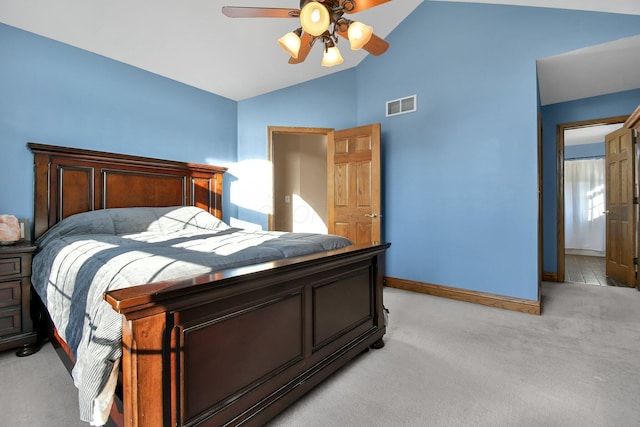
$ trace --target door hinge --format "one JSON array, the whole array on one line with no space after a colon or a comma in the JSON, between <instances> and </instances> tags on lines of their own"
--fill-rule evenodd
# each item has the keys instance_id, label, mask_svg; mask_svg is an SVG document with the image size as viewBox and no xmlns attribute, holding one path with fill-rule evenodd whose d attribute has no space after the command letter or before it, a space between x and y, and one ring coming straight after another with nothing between
<instances>
[{"instance_id":1,"label":"door hinge","mask_svg":"<svg viewBox=\"0 0 640 427\"><path fill-rule=\"evenodd\" d=\"M633 198L633 203L637 205L638 203L639 205L639 200L637 196Z\"/></svg>"},{"instance_id":2,"label":"door hinge","mask_svg":"<svg viewBox=\"0 0 640 427\"><path fill-rule=\"evenodd\" d=\"M633 264L636 265L638 265L638 259L636 256L633 260Z\"/></svg>"}]
</instances>

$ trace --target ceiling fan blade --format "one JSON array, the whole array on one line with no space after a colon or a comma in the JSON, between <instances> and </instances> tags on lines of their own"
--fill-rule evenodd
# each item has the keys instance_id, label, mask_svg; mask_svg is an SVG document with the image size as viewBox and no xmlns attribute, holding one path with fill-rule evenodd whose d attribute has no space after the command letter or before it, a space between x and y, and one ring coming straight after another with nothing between
<instances>
[{"instance_id":1,"label":"ceiling fan blade","mask_svg":"<svg viewBox=\"0 0 640 427\"><path fill-rule=\"evenodd\" d=\"M362 47L373 55L377 56L382 54L386 52L389 47L389 43L374 34L373 33L371 38L368 43Z\"/></svg>"},{"instance_id":2,"label":"ceiling fan blade","mask_svg":"<svg viewBox=\"0 0 640 427\"><path fill-rule=\"evenodd\" d=\"M301 37L301 41L299 53L297 58L290 57L289 62L291 64L296 64L300 63L304 61L308 55L312 47L313 36L307 33L303 33Z\"/></svg>"},{"instance_id":3,"label":"ceiling fan blade","mask_svg":"<svg viewBox=\"0 0 640 427\"><path fill-rule=\"evenodd\" d=\"M386 52L389 47L389 43L372 33L371 39L362 48L373 55L378 56ZM346 31L338 31L339 35L348 40L348 35Z\"/></svg>"},{"instance_id":4,"label":"ceiling fan blade","mask_svg":"<svg viewBox=\"0 0 640 427\"><path fill-rule=\"evenodd\" d=\"M242 7L224 6L222 8L222 13L228 17L235 18L294 18L299 17L300 9L272 8Z\"/></svg>"},{"instance_id":5,"label":"ceiling fan blade","mask_svg":"<svg viewBox=\"0 0 640 427\"><path fill-rule=\"evenodd\" d=\"M389 1L391 0L355 0L355 6L353 10L346 12L347 13L351 14L363 11L364 10L380 5Z\"/></svg>"}]
</instances>

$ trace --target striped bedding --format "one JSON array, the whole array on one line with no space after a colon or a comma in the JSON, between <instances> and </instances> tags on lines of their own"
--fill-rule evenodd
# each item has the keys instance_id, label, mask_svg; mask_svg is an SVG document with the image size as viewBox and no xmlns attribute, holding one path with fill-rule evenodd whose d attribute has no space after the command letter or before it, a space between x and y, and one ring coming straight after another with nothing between
<instances>
[{"instance_id":1,"label":"striped bedding","mask_svg":"<svg viewBox=\"0 0 640 427\"><path fill-rule=\"evenodd\" d=\"M148 283L200 275L219 270L341 248L352 244L349 240L338 236L317 234L250 231L232 228L207 212L195 207L169 207L165 208L135 208L105 209L74 215L56 224L36 242L40 249L33 260L32 281L35 289L47 308L59 334L69 346L76 361L72 375L79 392L80 418L95 425L100 425L95 416L98 395L105 392L105 385L121 355L122 318L102 299L105 291ZM113 396L113 390L107 390L107 396Z\"/></svg>"}]
</instances>

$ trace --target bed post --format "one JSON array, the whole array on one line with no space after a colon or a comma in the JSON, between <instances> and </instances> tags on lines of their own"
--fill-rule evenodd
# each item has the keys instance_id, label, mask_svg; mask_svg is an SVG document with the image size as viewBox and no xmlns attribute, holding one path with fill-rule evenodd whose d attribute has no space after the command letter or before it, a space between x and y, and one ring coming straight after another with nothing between
<instances>
[{"instance_id":1,"label":"bed post","mask_svg":"<svg viewBox=\"0 0 640 427\"><path fill-rule=\"evenodd\" d=\"M175 415L170 403L162 400L171 394L167 385L166 377L171 372L163 372L164 360L169 356L164 349L163 341L166 337L166 313L160 313L152 316L128 320L123 319L123 354L122 358L123 378L123 408L125 425L130 427L176 425L173 419Z\"/></svg>"},{"instance_id":2,"label":"bed post","mask_svg":"<svg viewBox=\"0 0 640 427\"><path fill-rule=\"evenodd\" d=\"M376 326L381 330L385 329L385 308L383 304L383 292L385 272L384 268L385 266L385 262L386 250L377 254L374 261L375 292L376 310ZM383 338L381 337L370 346L371 348L378 349L383 348L385 344Z\"/></svg>"}]
</instances>

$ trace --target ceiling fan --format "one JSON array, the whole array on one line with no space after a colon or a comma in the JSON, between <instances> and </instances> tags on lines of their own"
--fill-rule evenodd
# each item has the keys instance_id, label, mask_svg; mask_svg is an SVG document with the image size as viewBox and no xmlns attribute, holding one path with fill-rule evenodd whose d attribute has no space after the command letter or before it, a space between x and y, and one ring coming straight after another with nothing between
<instances>
[{"instance_id":1,"label":"ceiling fan","mask_svg":"<svg viewBox=\"0 0 640 427\"><path fill-rule=\"evenodd\" d=\"M300 27L278 39L278 43L290 56L289 63L294 64L300 63L305 60L314 44L319 40L324 46L323 66L332 66L342 63L343 59L337 47L338 35L349 41L352 50L364 49L373 55L381 55L388 49L389 45L386 41L375 35L371 26L346 18L344 14L353 14L387 2L392 0L300 0L300 9L226 6L222 7L223 14L232 18L300 18Z\"/></svg>"}]
</instances>

